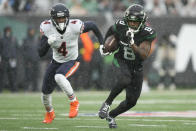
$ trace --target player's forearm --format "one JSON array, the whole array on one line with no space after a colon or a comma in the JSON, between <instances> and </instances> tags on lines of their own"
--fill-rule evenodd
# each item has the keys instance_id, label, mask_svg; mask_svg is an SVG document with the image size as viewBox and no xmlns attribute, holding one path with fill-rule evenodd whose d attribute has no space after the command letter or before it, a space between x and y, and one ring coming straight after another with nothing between
<instances>
[{"instance_id":1,"label":"player's forearm","mask_svg":"<svg viewBox=\"0 0 196 131\"><path fill-rule=\"evenodd\" d=\"M86 32L93 31L97 38L100 44L103 44L103 37L100 31L96 25L96 23L95 25L92 21L88 21L84 23L84 32L83 30L84 34Z\"/></svg>"},{"instance_id":2,"label":"player's forearm","mask_svg":"<svg viewBox=\"0 0 196 131\"><path fill-rule=\"evenodd\" d=\"M134 44L130 46L132 47L131 48L135 51L134 52L138 53L143 60L144 60L148 57L149 51L148 51L145 49L139 47L135 44Z\"/></svg>"},{"instance_id":3,"label":"player's forearm","mask_svg":"<svg viewBox=\"0 0 196 131\"><path fill-rule=\"evenodd\" d=\"M43 35L40 41L38 48L38 53L40 57L46 56L45 55L48 51L50 47L47 41L49 39L47 37Z\"/></svg>"}]
</instances>

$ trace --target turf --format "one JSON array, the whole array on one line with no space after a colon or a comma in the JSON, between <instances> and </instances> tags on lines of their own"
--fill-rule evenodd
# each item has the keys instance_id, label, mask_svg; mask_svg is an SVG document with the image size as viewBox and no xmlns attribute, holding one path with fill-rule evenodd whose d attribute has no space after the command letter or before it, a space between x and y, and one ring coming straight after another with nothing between
<instances>
[{"instance_id":1,"label":"turf","mask_svg":"<svg viewBox=\"0 0 196 131\"><path fill-rule=\"evenodd\" d=\"M106 121L98 118L97 113L102 103L106 98L109 92L105 91L81 91L76 93L80 102L79 116L73 119L69 119L67 115L69 111L69 103L67 97L63 93L59 92L53 93L53 105L56 113L56 117L52 124L45 124L41 123L44 117L45 112L41 102L40 95L42 93L4 93L0 94L0 131L25 131L29 130L38 131L40 130L61 131L109 131L108 126ZM196 111L196 90L178 90L176 91L152 91L148 93L143 93L140 98L136 106L131 110L127 113L139 113L160 112L179 112ZM154 117L138 115L140 116L130 116L132 117L124 116L120 116L116 118L117 123L119 127L114 131L196 131L196 117L177 116L169 117ZM121 95L116 98L111 108L114 108L120 101L124 99L125 96L124 91Z\"/></svg>"}]
</instances>

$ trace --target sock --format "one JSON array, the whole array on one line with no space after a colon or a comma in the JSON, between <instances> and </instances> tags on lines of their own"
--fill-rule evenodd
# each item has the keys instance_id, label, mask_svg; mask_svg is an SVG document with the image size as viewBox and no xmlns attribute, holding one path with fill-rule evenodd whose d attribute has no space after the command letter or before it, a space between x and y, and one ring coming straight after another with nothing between
<instances>
[{"instance_id":1,"label":"sock","mask_svg":"<svg viewBox=\"0 0 196 131\"><path fill-rule=\"evenodd\" d=\"M41 98L42 102L44 105L47 111L48 112L52 112L53 111L52 102L52 98L51 94L43 94L42 92Z\"/></svg>"},{"instance_id":2,"label":"sock","mask_svg":"<svg viewBox=\"0 0 196 131\"><path fill-rule=\"evenodd\" d=\"M73 95L68 96L69 100L72 102L76 100L76 98L75 94L71 94Z\"/></svg>"}]
</instances>

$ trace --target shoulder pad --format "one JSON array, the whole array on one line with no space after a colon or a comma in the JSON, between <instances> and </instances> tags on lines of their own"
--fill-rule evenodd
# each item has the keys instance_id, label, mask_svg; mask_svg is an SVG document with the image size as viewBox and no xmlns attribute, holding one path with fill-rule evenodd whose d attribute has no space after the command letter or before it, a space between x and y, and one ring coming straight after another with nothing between
<instances>
[{"instance_id":1,"label":"shoulder pad","mask_svg":"<svg viewBox=\"0 0 196 131\"><path fill-rule=\"evenodd\" d=\"M126 24L124 20L122 19L118 20L115 22L116 27L117 26L126 26Z\"/></svg>"},{"instance_id":2,"label":"shoulder pad","mask_svg":"<svg viewBox=\"0 0 196 131\"><path fill-rule=\"evenodd\" d=\"M115 32L120 32L125 29L127 28L126 24L124 20L120 19L121 20L117 20L114 25Z\"/></svg>"},{"instance_id":3,"label":"shoulder pad","mask_svg":"<svg viewBox=\"0 0 196 131\"><path fill-rule=\"evenodd\" d=\"M80 20L78 19L70 19L69 23L73 25L80 25L84 23Z\"/></svg>"},{"instance_id":4,"label":"shoulder pad","mask_svg":"<svg viewBox=\"0 0 196 131\"><path fill-rule=\"evenodd\" d=\"M149 26L145 26L142 30L143 38L144 36L145 40L154 40L156 37L156 31Z\"/></svg>"},{"instance_id":5,"label":"shoulder pad","mask_svg":"<svg viewBox=\"0 0 196 131\"><path fill-rule=\"evenodd\" d=\"M42 22L40 26L40 32L43 34L47 35L47 33L48 33L50 29L52 24L51 20L46 20Z\"/></svg>"},{"instance_id":6,"label":"shoulder pad","mask_svg":"<svg viewBox=\"0 0 196 131\"><path fill-rule=\"evenodd\" d=\"M77 19L70 19L69 21L69 25L75 32L79 32L80 34L81 30L82 25L83 27L83 22L81 20Z\"/></svg>"}]
</instances>

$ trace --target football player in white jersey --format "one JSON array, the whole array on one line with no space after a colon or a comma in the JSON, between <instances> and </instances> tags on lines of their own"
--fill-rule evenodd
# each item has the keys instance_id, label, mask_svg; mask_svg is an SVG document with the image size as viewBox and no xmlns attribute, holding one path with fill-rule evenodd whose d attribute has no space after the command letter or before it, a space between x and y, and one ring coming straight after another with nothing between
<instances>
[{"instance_id":1,"label":"football player in white jersey","mask_svg":"<svg viewBox=\"0 0 196 131\"><path fill-rule=\"evenodd\" d=\"M103 38L101 33L97 26L91 21L83 22L78 19L69 19L69 11L64 4L59 3L53 6L50 11L51 18L41 23L40 27L40 31L42 35L38 50L40 57L44 56L48 52L49 48L52 48L53 54L53 58L46 71L45 74L42 87L42 101L44 105L46 110L46 114L43 123L51 123L55 117L54 110L52 106L51 94L54 90L56 83L60 87L70 100L70 108L69 117L72 118L77 116L78 112L79 104L78 100L75 95L71 85L67 78L71 76L78 68L80 64L78 60L78 38L81 34L89 31L93 31L96 36L101 44L103 44Z\"/></svg>"}]
</instances>

